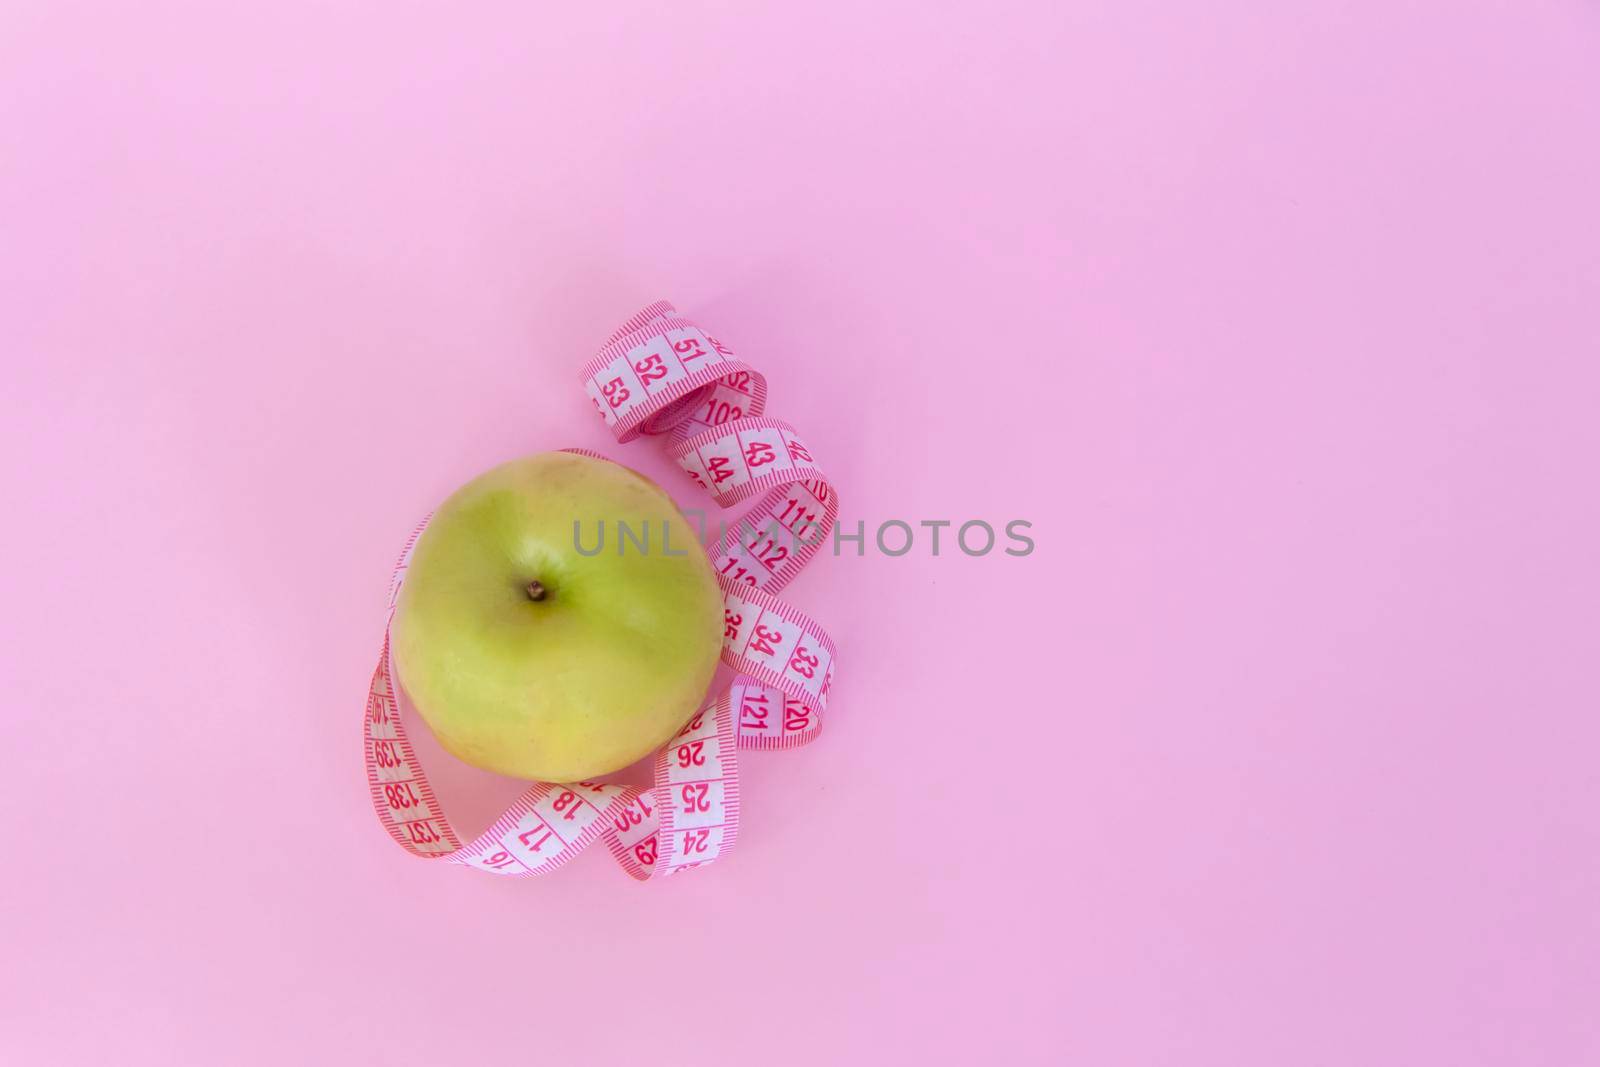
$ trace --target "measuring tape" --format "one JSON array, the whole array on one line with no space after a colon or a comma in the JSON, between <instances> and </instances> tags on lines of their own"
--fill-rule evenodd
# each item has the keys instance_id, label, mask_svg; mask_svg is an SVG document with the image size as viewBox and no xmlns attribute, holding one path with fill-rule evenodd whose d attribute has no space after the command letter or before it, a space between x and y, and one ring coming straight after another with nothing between
<instances>
[{"instance_id":1,"label":"measuring tape","mask_svg":"<svg viewBox=\"0 0 1600 1067\"><path fill-rule=\"evenodd\" d=\"M837 516L837 496L806 444L788 423L764 416L767 383L761 373L664 301L649 305L622 325L582 370L583 388L620 444L642 435L662 436L672 459L721 507L756 501L736 527L726 530L709 554L724 595L723 662L736 672L730 687L706 703L654 759L652 787L592 783L535 783L484 832L464 846L446 817L409 740L400 717L390 649L390 628L412 552L426 520L408 538L391 580L384 642L370 688L364 722L365 761L373 804L388 833L408 852L513 877L554 871L600 839L626 872L641 880L703 865L725 855L740 829L739 748L790 749L817 738L833 675L834 642L813 620L774 595L826 544ZM567 450L600 458L588 449Z\"/></svg>"}]
</instances>

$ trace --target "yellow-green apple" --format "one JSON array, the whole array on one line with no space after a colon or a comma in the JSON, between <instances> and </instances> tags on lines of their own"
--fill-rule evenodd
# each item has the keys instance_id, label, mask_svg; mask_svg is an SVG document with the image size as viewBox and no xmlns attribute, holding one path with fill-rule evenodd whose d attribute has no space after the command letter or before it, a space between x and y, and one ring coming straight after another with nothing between
<instances>
[{"instance_id":1,"label":"yellow-green apple","mask_svg":"<svg viewBox=\"0 0 1600 1067\"><path fill-rule=\"evenodd\" d=\"M503 774L548 782L588 779L620 769L663 745L701 704L717 665L723 628L722 596L706 554L670 497L650 480L618 464L569 453L544 453L502 464L463 486L439 507L415 546L394 618L392 650L400 684L445 749L470 764ZM632 531L625 550L618 523Z\"/></svg>"}]
</instances>

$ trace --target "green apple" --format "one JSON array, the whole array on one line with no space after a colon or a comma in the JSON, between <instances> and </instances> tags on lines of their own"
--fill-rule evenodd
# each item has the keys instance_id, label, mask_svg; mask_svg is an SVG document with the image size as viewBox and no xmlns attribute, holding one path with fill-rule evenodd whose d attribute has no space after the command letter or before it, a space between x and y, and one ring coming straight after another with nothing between
<instances>
[{"instance_id":1,"label":"green apple","mask_svg":"<svg viewBox=\"0 0 1600 1067\"><path fill-rule=\"evenodd\" d=\"M701 704L718 663L723 628L722 595L706 554L668 494L642 475L608 461L567 453L544 453L502 464L463 486L439 507L415 546L394 618L392 651L400 684L445 749L471 765L515 777L558 782L593 778L622 768L662 746ZM635 540L618 538L618 522L627 524ZM602 523L605 533L602 551L593 548ZM642 530L647 550L636 545Z\"/></svg>"}]
</instances>

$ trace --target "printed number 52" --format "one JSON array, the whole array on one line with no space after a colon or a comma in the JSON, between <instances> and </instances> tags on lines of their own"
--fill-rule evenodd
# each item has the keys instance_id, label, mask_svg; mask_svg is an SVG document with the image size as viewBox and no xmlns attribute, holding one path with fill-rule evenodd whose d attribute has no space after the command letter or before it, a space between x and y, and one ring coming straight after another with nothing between
<instances>
[{"instance_id":1,"label":"printed number 52","mask_svg":"<svg viewBox=\"0 0 1600 1067\"><path fill-rule=\"evenodd\" d=\"M634 364L634 368L642 382L646 383L664 378L668 375L669 371L658 354L651 354L645 359Z\"/></svg>"}]
</instances>

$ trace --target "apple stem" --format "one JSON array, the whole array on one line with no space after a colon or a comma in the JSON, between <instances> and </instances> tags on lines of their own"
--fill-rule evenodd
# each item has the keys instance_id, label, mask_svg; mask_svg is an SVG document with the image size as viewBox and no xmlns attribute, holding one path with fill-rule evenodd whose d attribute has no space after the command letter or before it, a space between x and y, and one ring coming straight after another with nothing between
<instances>
[{"instance_id":1,"label":"apple stem","mask_svg":"<svg viewBox=\"0 0 1600 1067\"><path fill-rule=\"evenodd\" d=\"M525 588L528 598L532 601L540 601L546 598L547 592L544 586L538 580L534 580L527 583Z\"/></svg>"}]
</instances>

